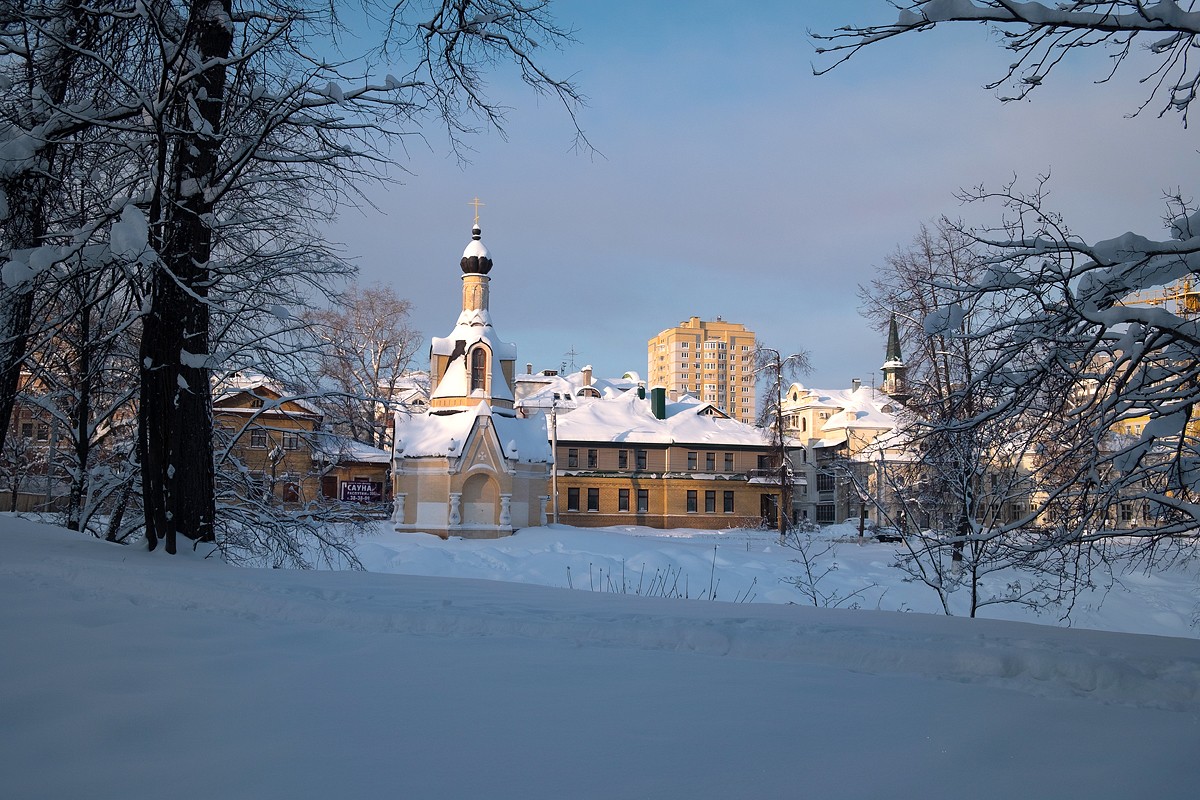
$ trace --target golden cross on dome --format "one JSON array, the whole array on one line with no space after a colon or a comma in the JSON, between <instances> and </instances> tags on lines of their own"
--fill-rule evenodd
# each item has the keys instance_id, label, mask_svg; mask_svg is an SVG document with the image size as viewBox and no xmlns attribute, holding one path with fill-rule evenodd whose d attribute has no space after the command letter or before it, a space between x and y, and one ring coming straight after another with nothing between
<instances>
[{"instance_id":1,"label":"golden cross on dome","mask_svg":"<svg viewBox=\"0 0 1200 800\"><path fill-rule=\"evenodd\" d=\"M477 227L479 223L479 207L485 204L477 197L467 204L474 206L475 214L474 219L474 223Z\"/></svg>"}]
</instances>

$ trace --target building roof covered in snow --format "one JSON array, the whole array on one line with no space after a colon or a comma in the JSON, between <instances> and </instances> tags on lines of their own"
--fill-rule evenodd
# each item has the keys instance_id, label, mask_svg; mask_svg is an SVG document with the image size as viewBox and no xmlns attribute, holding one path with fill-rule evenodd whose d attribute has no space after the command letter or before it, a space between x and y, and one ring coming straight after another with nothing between
<instances>
[{"instance_id":1,"label":"building roof covered in snow","mask_svg":"<svg viewBox=\"0 0 1200 800\"><path fill-rule=\"evenodd\" d=\"M327 433L318 433L313 449L313 458L331 463L385 464L390 462L392 456L390 452L357 441L344 436Z\"/></svg>"},{"instance_id":2,"label":"building roof covered in snow","mask_svg":"<svg viewBox=\"0 0 1200 800\"><path fill-rule=\"evenodd\" d=\"M479 417L488 417L504 454L507 458L526 463L548 462L550 458L549 438L544 417L523 419L493 413L486 403L480 402L475 408L448 413L428 413L417 415L396 414L395 453L396 458L457 457L461 455Z\"/></svg>"},{"instance_id":3,"label":"building roof covered in snow","mask_svg":"<svg viewBox=\"0 0 1200 800\"><path fill-rule=\"evenodd\" d=\"M515 379L517 400L517 407L529 412L555 407L560 411L567 411L593 399L616 396L636 389L641 381L637 372L627 372L620 378L595 378L589 365L580 370L566 375L560 375L555 372L547 371L541 373L517 375Z\"/></svg>"},{"instance_id":4,"label":"building roof covered in snow","mask_svg":"<svg viewBox=\"0 0 1200 800\"><path fill-rule=\"evenodd\" d=\"M492 355L490 362L492 366L491 398L513 400L512 394L500 368L501 361L516 361L516 345L500 340L493 329L490 314L487 309L472 309L461 312L453 331L446 337L433 337L430 354L449 357L449 362L432 393L431 398L464 397L472 396L470 369L467 354L478 344L485 345Z\"/></svg>"},{"instance_id":5,"label":"building roof covered in snow","mask_svg":"<svg viewBox=\"0 0 1200 800\"><path fill-rule=\"evenodd\" d=\"M603 397L581 405L556 419L558 441L603 442L657 445L690 445L720 447L769 447L769 438L764 430L733 420L710 404L701 402L689 396L665 404L665 416L661 420L654 415L650 399L639 397L637 392L626 392L622 394Z\"/></svg>"},{"instance_id":6,"label":"building roof covered in snow","mask_svg":"<svg viewBox=\"0 0 1200 800\"><path fill-rule=\"evenodd\" d=\"M287 414L295 416L320 417L323 413L312 401L303 397L288 395L282 386L266 377L258 374L239 373L226 379L218 386L213 401L216 410L231 413Z\"/></svg>"},{"instance_id":7,"label":"building roof covered in snow","mask_svg":"<svg viewBox=\"0 0 1200 800\"><path fill-rule=\"evenodd\" d=\"M812 447L835 447L849 441L852 437L864 444L886 436L889 450L899 441L889 434L898 427L896 413L902 408L897 401L872 387L856 383L852 388L835 390L808 388L799 383L793 383L787 392L784 403L784 416L793 416L812 409L818 412L808 435Z\"/></svg>"}]
</instances>

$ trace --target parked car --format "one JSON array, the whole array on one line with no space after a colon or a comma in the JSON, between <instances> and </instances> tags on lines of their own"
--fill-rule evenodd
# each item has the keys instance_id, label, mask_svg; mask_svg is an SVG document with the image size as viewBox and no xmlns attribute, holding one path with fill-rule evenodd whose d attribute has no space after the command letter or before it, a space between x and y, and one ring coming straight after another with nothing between
<instances>
[{"instance_id":1,"label":"parked car","mask_svg":"<svg viewBox=\"0 0 1200 800\"><path fill-rule=\"evenodd\" d=\"M880 542L900 542L904 538L902 533L898 528L887 526L875 527L872 533L873 538Z\"/></svg>"}]
</instances>

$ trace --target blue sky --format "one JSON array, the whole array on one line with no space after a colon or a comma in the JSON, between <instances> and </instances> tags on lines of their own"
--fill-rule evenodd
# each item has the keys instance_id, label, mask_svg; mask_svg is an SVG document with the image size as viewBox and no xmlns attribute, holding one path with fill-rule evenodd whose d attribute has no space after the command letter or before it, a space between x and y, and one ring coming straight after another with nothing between
<instances>
[{"instance_id":1,"label":"blue sky","mask_svg":"<svg viewBox=\"0 0 1200 800\"><path fill-rule=\"evenodd\" d=\"M982 183L994 187L1016 175L1027 188L1040 172L1052 171L1051 201L1084 238L1106 238L1129 229L1160 235L1164 190L1196 185L1195 138L1174 119L1126 118L1143 96L1133 71L1102 87L1103 58L1068 65L1028 102L1001 104L983 87L1009 60L980 25L936 31L877 45L823 78L811 75L817 57L806 31L893 17L884 0L767 2L558 0L553 4L558 22L575 30L578 43L543 57L557 75L571 75L589 100L578 118L598 153L573 151L571 122L555 101L535 95L504 69L492 78L493 95L510 107L505 138L492 132L470 138L470 164L458 164L434 127L393 158L409 172L401 184L369 192L379 211L348 212L330 231L361 268L361 281L389 283L414 303L414 324L429 338L451 330L460 305L458 259L469 238L472 197L479 196L484 240L493 255L492 312L498 334L517 345L521 369L592 364L600 375L646 370L646 339L692 315L745 323L764 343L785 351L809 350L815 370L802 382L832 388L877 378L885 341L859 317L856 290L894 250L940 213L981 222L995 219L995 211L959 206L955 190Z\"/></svg>"}]
</instances>

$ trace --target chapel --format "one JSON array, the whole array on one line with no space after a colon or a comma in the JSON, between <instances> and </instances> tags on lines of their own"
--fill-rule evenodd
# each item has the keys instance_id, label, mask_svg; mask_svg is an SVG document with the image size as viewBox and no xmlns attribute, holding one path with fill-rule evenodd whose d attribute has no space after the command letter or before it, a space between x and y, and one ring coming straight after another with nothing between
<instances>
[{"instance_id":1,"label":"chapel","mask_svg":"<svg viewBox=\"0 0 1200 800\"><path fill-rule=\"evenodd\" d=\"M545 524L551 458L545 416L521 418L514 409L515 346L500 339L493 328L489 304L489 286L493 260L482 238L477 215L471 238L460 259L463 307L449 336L433 338L430 350L430 401L425 413L396 413L393 459L393 522L397 531L422 531L443 537L494 538L509 535L519 528Z\"/></svg>"}]
</instances>

